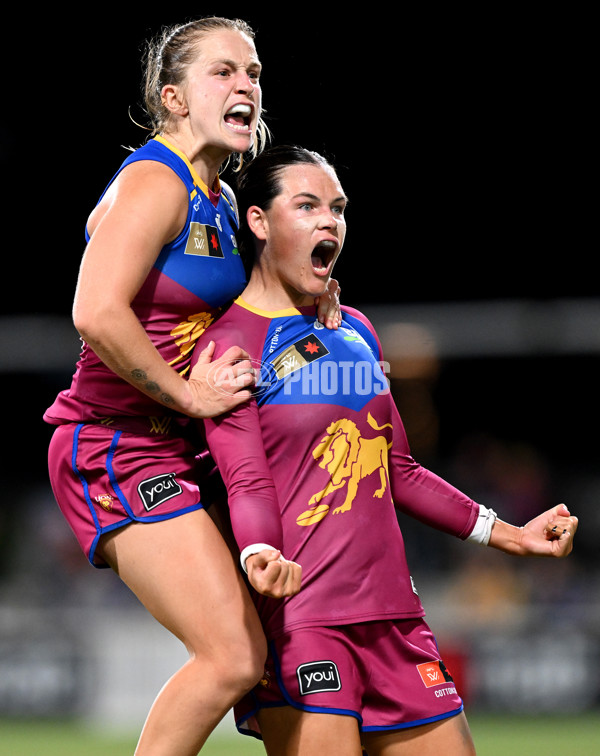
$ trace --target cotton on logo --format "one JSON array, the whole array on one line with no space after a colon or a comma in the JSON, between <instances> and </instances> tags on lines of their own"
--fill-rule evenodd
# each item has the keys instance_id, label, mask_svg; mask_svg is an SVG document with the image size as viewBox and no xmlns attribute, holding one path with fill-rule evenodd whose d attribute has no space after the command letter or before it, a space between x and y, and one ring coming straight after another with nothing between
<instances>
[{"instance_id":1,"label":"cotton on logo","mask_svg":"<svg viewBox=\"0 0 600 756\"><path fill-rule=\"evenodd\" d=\"M444 664L438 660L439 661L429 662L417 665L417 669L423 682L427 688L453 681Z\"/></svg>"}]
</instances>

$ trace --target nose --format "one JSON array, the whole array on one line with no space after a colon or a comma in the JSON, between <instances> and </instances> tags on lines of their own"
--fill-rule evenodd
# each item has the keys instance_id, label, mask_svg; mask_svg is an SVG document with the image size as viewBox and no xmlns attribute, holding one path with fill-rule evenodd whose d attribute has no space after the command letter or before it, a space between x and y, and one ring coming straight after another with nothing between
<instances>
[{"instance_id":1,"label":"nose","mask_svg":"<svg viewBox=\"0 0 600 756\"><path fill-rule=\"evenodd\" d=\"M335 214L331 209L327 209L323 214L321 224L324 229L330 228L334 230L337 229L338 223L338 219Z\"/></svg>"},{"instance_id":2,"label":"nose","mask_svg":"<svg viewBox=\"0 0 600 756\"><path fill-rule=\"evenodd\" d=\"M236 85L236 91L240 94L246 94L251 97L255 89L255 85L253 81L248 72L244 70L239 70Z\"/></svg>"}]
</instances>

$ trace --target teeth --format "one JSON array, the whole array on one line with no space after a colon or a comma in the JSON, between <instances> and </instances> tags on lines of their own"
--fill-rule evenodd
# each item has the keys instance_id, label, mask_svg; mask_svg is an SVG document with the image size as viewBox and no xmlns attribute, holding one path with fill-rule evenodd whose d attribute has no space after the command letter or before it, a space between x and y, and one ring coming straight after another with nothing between
<instances>
[{"instance_id":1,"label":"teeth","mask_svg":"<svg viewBox=\"0 0 600 756\"><path fill-rule=\"evenodd\" d=\"M318 245L318 247L323 247L329 249L335 249L336 247L336 243L330 240L322 240Z\"/></svg>"},{"instance_id":2,"label":"teeth","mask_svg":"<svg viewBox=\"0 0 600 756\"><path fill-rule=\"evenodd\" d=\"M239 104L234 106L228 111L228 115L239 114L245 117L249 117L253 111L249 105L239 103Z\"/></svg>"}]
</instances>

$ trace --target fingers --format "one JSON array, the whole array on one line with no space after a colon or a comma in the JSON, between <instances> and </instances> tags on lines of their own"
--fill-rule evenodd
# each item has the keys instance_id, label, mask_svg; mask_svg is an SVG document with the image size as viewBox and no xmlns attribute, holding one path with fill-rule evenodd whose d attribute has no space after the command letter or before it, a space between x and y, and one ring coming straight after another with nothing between
<instances>
[{"instance_id":1,"label":"fingers","mask_svg":"<svg viewBox=\"0 0 600 756\"><path fill-rule=\"evenodd\" d=\"M537 516L523 527L519 529L519 549L516 553L526 556L537 556L564 557L572 551L574 538L578 525L578 518L571 515L568 508L564 504L560 504Z\"/></svg>"},{"instance_id":2,"label":"fingers","mask_svg":"<svg viewBox=\"0 0 600 756\"><path fill-rule=\"evenodd\" d=\"M229 361L233 362L241 360L249 360L249 354L242 348L238 346L232 346L226 350L217 362L227 362Z\"/></svg>"},{"instance_id":3,"label":"fingers","mask_svg":"<svg viewBox=\"0 0 600 756\"><path fill-rule=\"evenodd\" d=\"M574 530L564 529L557 538L551 539L552 555L556 557L564 557L571 553L573 548Z\"/></svg>"},{"instance_id":4,"label":"fingers","mask_svg":"<svg viewBox=\"0 0 600 756\"><path fill-rule=\"evenodd\" d=\"M553 553L557 556L565 556L570 553L573 547L573 541L578 525L578 518L570 515L568 508L562 503L549 512L550 518L544 528L544 535L547 541L553 541Z\"/></svg>"},{"instance_id":5,"label":"fingers","mask_svg":"<svg viewBox=\"0 0 600 756\"><path fill-rule=\"evenodd\" d=\"M256 373L249 360L245 360L240 362L228 363L216 366L211 376L213 386L227 393L233 394L240 390L253 386L256 380Z\"/></svg>"},{"instance_id":6,"label":"fingers","mask_svg":"<svg viewBox=\"0 0 600 756\"><path fill-rule=\"evenodd\" d=\"M319 321L331 329L337 329L342 321L340 305L340 296L341 290L337 280L331 278L328 284L327 291L316 300L318 309L317 316Z\"/></svg>"},{"instance_id":7,"label":"fingers","mask_svg":"<svg viewBox=\"0 0 600 756\"><path fill-rule=\"evenodd\" d=\"M200 353L197 360L197 364L205 364L210 363L215 350L216 345L214 341L210 341L209 343Z\"/></svg>"},{"instance_id":8,"label":"fingers","mask_svg":"<svg viewBox=\"0 0 600 756\"><path fill-rule=\"evenodd\" d=\"M212 361L215 351L215 345L213 341L201 352L191 370L188 382L190 406L185 412L190 416L200 418L214 417L229 411L251 398L253 388L256 382L256 372L246 351L239 347L231 347L218 359Z\"/></svg>"},{"instance_id":9,"label":"fingers","mask_svg":"<svg viewBox=\"0 0 600 756\"><path fill-rule=\"evenodd\" d=\"M560 503L546 513L552 517L559 516L564 516L568 517L570 515L570 511L564 503Z\"/></svg>"},{"instance_id":10,"label":"fingers","mask_svg":"<svg viewBox=\"0 0 600 756\"><path fill-rule=\"evenodd\" d=\"M565 504L561 503L548 512L549 518L545 526L544 531L547 538L552 539L558 538L568 532L575 532L578 525L578 518L570 515L570 511Z\"/></svg>"},{"instance_id":11,"label":"fingers","mask_svg":"<svg viewBox=\"0 0 600 756\"><path fill-rule=\"evenodd\" d=\"M208 372L209 382L218 390L228 394L234 394L240 390L247 389L254 385L256 380L256 372L250 360L248 353L239 347L230 347L219 359L212 363Z\"/></svg>"},{"instance_id":12,"label":"fingers","mask_svg":"<svg viewBox=\"0 0 600 756\"><path fill-rule=\"evenodd\" d=\"M547 523L544 529L545 536L549 540L553 540L558 539L566 535L570 534L574 535L578 525L578 518L570 516L571 517L564 517L554 518Z\"/></svg>"},{"instance_id":13,"label":"fingers","mask_svg":"<svg viewBox=\"0 0 600 756\"><path fill-rule=\"evenodd\" d=\"M246 562L250 582L255 589L263 595L275 598L281 598L294 595L299 592L301 585L301 567L296 563L285 559L279 551L264 550L249 557Z\"/></svg>"}]
</instances>

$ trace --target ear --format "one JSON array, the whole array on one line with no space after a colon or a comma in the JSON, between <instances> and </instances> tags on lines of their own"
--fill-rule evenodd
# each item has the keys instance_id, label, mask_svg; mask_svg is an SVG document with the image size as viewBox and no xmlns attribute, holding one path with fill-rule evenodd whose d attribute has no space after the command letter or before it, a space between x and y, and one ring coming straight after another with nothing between
<instances>
[{"instance_id":1,"label":"ear","mask_svg":"<svg viewBox=\"0 0 600 756\"><path fill-rule=\"evenodd\" d=\"M266 216L263 210L257 206L252 206L248 208L246 216L246 221L251 232L261 241L265 241L267 237L268 225Z\"/></svg>"},{"instance_id":2,"label":"ear","mask_svg":"<svg viewBox=\"0 0 600 756\"><path fill-rule=\"evenodd\" d=\"M189 112L186 102L180 87L170 84L164 86L161 92L161 99L162 103L171 113L182 116L186 116Z\"/></svg>"}]
</instances>

